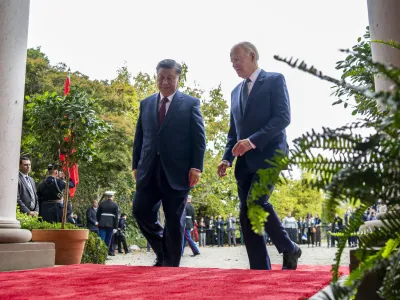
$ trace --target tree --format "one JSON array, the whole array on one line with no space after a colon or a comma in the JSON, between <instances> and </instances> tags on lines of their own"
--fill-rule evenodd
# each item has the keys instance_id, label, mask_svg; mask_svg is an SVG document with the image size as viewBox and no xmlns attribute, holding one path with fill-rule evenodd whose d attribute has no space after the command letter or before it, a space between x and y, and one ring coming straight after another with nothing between
<instances>
[{"instance_id":1,"label":"tree","mask_svg":"<svg viewBox=\"0 0 400 300\"><path fill-rule=\"evenodd\" d=\"M42 95L33 96L33 98L27 97L27 123L35 134L32 139L38 153L41 153L50 160L59 162L59 165L63 165L66 175L67 188L69 182L69 169L80 160L89 161L92 156L96 154L96 143L106 134L109 129L109 125L98 117L95 110L95 101L85 93L74 87L67 96L61 97L54 93L50 94L46 92ZM64 204L62 224L62 229L64 229L66 218L69 190L70 189L66 188L64 199ZM60 160L60 153L65 156L64 162Z\"/></svg>"}]
</instances>

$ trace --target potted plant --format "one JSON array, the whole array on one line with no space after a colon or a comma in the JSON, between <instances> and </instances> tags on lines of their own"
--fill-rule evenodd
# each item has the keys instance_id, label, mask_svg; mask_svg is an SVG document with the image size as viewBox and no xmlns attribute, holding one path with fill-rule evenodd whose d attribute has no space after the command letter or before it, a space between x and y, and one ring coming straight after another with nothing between
<instances>
[{"instance_id":1,"label":"potted plant","mask_svg":"<svg viewBox=\"0 0 400 300\"><path fill-rule=\"evenodd\" d=\"M39 141L37 151L52 161L58 161L63 167L66 177L67 187L70 179L70 171L72 166L83 160L90 160L96 151L95 145L109 129L109 125L99 118L96 113L95 101L85 93L76 88L72 88L69 94L61 97L54 93L46 93L32 97L27 97L27 103L26 118L31 130L34 134L33 138ZM54 242L56 250L56 264L61 265L80 263L84 247L89 235L88 229L70 229L66 228L67 207L70 200L69 189L65 188L63 198L63 215L60 229L32 229L32 240L39 242Z\"/></svg>"},{"instance_id":2,"label":"potted plant","mask_svg":"<svg viewBox=\"0 0 400 300\"><path fill-rule=\"evenodd\" d=\"M255 187L249 205L249 215L254 231L260 233L266 218L264 211L254 203L258 196L268 192L267 186L286 179L279 174L281 170L296 167L316 175L310 180L304 180L305 185L324 191L326 198L324 209L332 219L337 207L345 203L358 208L348 227L342 232L335 263L333 267L334 274L332 286L334 299L400 299L400 184L400 69L395 67L373 62L370 47L369 32L350 50L341 50L348 55L346 59L337 63L337 69L344 71L341 80L334 79L309 66L303 61L275 56L276 59L335 85L335 95L339 99L333 104L352 109L352 114L359 118L355 121L338 128L323 128L321 132L311 131L294 140L294 146L289 156L277 155L272 163L277 167L260 171L260 183ZM348 238L359 230L359 248L355 251L359 262L344 284L337 283L340 260ZM376 204L379 198L387 205L387 212L381 222L382 226L363 232L361 225L365 226L362 216L366 208ZM374 92L374 75L384 76L393 83L391 91ZM392 41L372 41L400 50L400 43ZM325 294L326 299L332 299L330 295Z\"/></svg>"}]
</instances>

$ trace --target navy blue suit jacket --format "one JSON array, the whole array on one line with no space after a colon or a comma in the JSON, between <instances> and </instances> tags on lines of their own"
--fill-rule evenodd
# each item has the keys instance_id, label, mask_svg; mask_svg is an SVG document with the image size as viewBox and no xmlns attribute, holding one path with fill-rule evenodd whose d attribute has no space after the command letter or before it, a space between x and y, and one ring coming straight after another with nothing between
<instances>
[{"instance_id":1,"label":"navy blue suit jacket","mask_svg":"<svg viewBox=\"0 0 400 300\"><path fill-rule=\"evenodd\" d=\"M202 116L200 110L200 100L177 91L173 98L161 127L159 129L158 118L159 93L153 95L140 102L140 112L136 128L133 150L133 162L132 169L137 169L136 178L136 188L143 188L147 186L152 174L157 155L159 155L164 172L171 187L176 190L190 190L188 175L191 168L203 170L203 166L206 144L204 125Z\"/></svg>"},{"instance_id":2,"label":"navy blue suit jacket","mask_svg":"<svg viewBox=\"0 0 400 300\"><path fill-rule=\"evenodd\" d=\"M288 149L285 128L290 124L290 106L288 92L283 74L261 71L251 90L243 114L241 106L241 93L243 82L238 85L232 92L231 99L230 130L229 130L227 143L223 160L229 161L231 166L235 158L231 152L238 140L249 139L257 148L248 151L244 156L248 167L253 172L270 166L266 161L274 156L277 149L287 153Z\"/></svg>"}]
</instances>

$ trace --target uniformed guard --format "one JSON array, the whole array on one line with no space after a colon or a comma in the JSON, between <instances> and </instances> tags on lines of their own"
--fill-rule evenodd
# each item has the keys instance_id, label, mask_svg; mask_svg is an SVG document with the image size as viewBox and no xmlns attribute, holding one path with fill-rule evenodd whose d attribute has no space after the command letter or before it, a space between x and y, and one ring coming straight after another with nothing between
<instances>
[{"instance_id":1,"label":"uniformed guard","mask_svg":"<svg viewBox=\"0 0 400 300\"><path fill-rule=\"evenodd\" d=\"M109 248L110 250L110 243L113 233L117 233L118 221L118 213L119 207L114 201L114 196L115 192L111 191L107 191L103 194L108 198L101 202L98 208L97 212L97 216L99 231L99 235ZM115 255L109 251L109 255Z\"/></svg>"},{"instance_id":2,"label":"uniformed guard","mask_svg":"<svg viewBox=\"0 0 400 300\"><path fill-rule=\"evenodd\" d=\"M63 193L66 186L66 182L58 178L58 170L56 165L50 164L48 167L48 175L38 186L37 192L39 203L39 216L45 221L52 223L58 222L62 222L63 206ZM67 218L71 215L72 211L71 203L68 203ZM71 181L68 187L73 187L74 185Z\"/></svg>"}]
</instances>

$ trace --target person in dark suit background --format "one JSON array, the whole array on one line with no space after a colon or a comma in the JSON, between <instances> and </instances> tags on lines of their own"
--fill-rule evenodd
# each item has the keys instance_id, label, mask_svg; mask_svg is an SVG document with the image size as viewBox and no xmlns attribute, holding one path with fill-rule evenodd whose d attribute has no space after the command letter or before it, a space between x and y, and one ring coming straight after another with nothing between
<instances>
[{"instance_id":1,"label":"person in dark suit background","mask_svg":"<svg viewBox=\"0 0 400 300\"><path fill-rule=\"evenodd\" d=\"M126 222L127 216L125 213L122 213L119 220L118 225L118 230L116 234L116 237L118 245L118 253L123 253L122 249L122 245L126 254L130 252L127 245L125 233L127 228Z\"/></svg>"},{"instance_id":2,"label":"person in dark suit background","mask_svg":"<svg viewBox=\"0 0 400 300\"><path fill-rule=\"evenodd\" d=\"M118 213L119 209L118 205L114 201L114 196L115 192L108 191L103 194L108 198L100 203L96 214L97 216L99 231L99 236L105 243L109 249L108 255L113 256L115 255L110 248L112 236L114 234L117 232L118 222Z\"/></svg>"},{"instance_id":3,"label":"person in dark suit background","mask_svg":"<svg viewBox=\"0 0 400 300\"><path fill-rule=\"evenodd\" d=\"M31 160L27 157L21 157L19 163L18 191L17 192L17 204L21 212L31 216L37 216L39 213L39 209L38 198L36 190L36 186L33 178L29 176L31 169Z\"/></svg>"},{"instance_id":4,"label":"person in dark suit background","mask_svg":"<svg viewBox=\"0 0 400 300\"><path fill-rule=\"evenodd\" d=\"M93 200L93 202L92 207L89 207L86 211L87 228L91 231L97 233L97 235L99 231L98 227L97 214L98 206L98 202L97 200Z\"/></svg>"},{"instance_id":5,"label":"person in dark suit background","mask_svg":"<svg viewBox=\"0 0 400 300\"><path fill-rule=\"evenodd\" d=\"M56 165L50 164L48 167L48 175L43 181L39 183L37 190L38 199L40 208L39 209L39 215L42 219L44 221L52 223L62 222L63 210L64 203L63 200L63 194L66 187L66 182L59 178L58 168ZM72 205L69 200L67 207L67 221L72 223ZM71 180L69 183L69 187L73 187L74 184Z\"/></svg>"},{"instance_id":6,"label":"person in dark suit background","mask_svg":"<svg viewBox=\"0 0 400 300\"><path fill-rule=\"evenodd\" d=\"M183 241L184 225L182 218L185 207L185 201L191 188L198 183L203 169L204 156L206 147L205 134L199 99L182 93L178 89L180 76L182 69L180 65L173 60L167 59L160 62L156 67L159 92L141 101L139 117L137 122L133 150L133 173L136 183L135 202L133 206L133 214L143 234L149 242L157 257L154 266L179 266L180 262ZM154 208L161 200L165 215L165 228L161 226L153 212Z\"/></svg>"},{"instance_id":7,"label":"person in dark suit background","mask_svg":"<svg viewBox=\"0 0 400 300\"><path fill-rule=\"evenodd\" d=\"M231 96L231 102L230 125L225 153L218 167L218 173L220 177L225 176L227 168L232 166L233 160L237 157L235 172L240 202L240 220L251 269L260 269L271 270L271 265L263 236L254 233L247 215L247 197L251 194L252 184L258 180L257 170L273 167L265 160L273 158L277 150L288 153L285 128L290 124L290 109L289 98L284 76L278 73L266 72L258 67L259 54L255 46L248 42L243 42L232 47L230 55L232 64L239 77L245 79L233 89ZM301 255L301 249L290 240L279 219L272 205L268 202L269 196L265 195L258 200L258 204L269 213L265 226L265 230L279 252L283 254L283 269L296 269L298 259ZM274 187L270 187L271 193Z\"/></svg>"}]
</instances>

